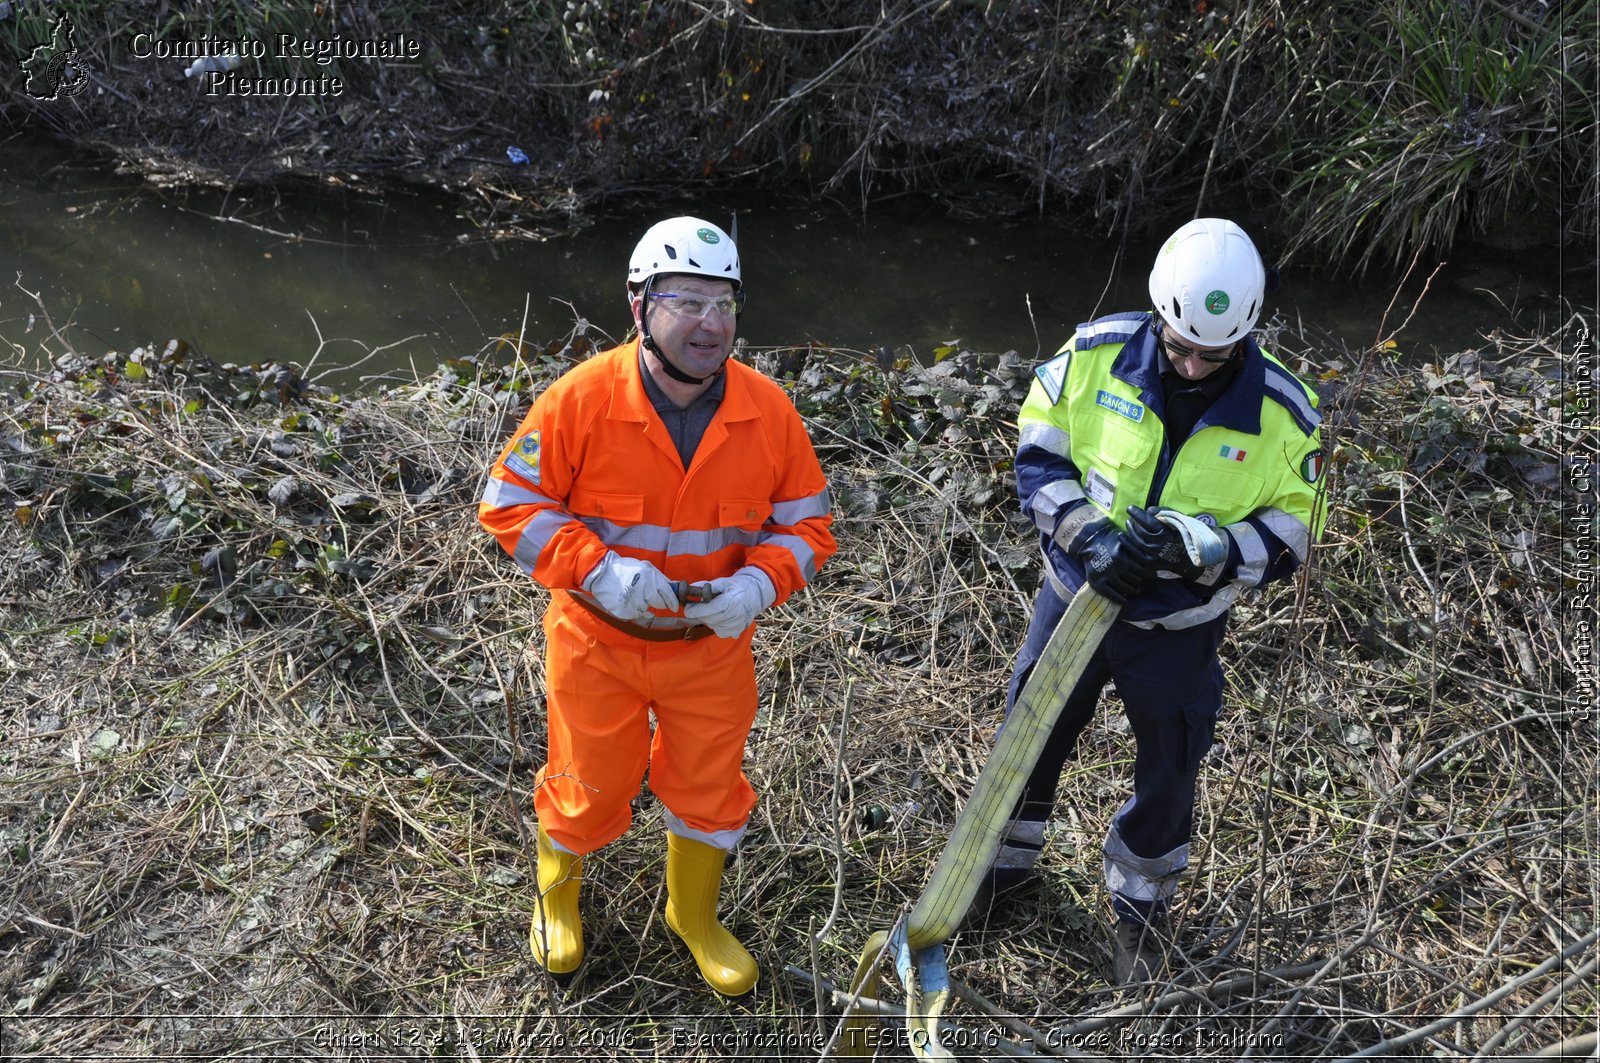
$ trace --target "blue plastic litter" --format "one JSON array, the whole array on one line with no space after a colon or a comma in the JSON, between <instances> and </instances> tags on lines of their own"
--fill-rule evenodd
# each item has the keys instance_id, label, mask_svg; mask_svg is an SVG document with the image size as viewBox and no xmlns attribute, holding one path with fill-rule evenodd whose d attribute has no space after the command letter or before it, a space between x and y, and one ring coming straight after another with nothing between
<instances>
[{"instance_id":1,"label":"blue plastic litter","mask_svg":"<svg viewBox=\"0 0 1600 1063\"><path fill-rule=\"evenodd\" d=\"M514 165L527 165L530 161L529 156L521 149L515 146L507 146L506 153L508 158Z\"/></svg>"}]
</instances>

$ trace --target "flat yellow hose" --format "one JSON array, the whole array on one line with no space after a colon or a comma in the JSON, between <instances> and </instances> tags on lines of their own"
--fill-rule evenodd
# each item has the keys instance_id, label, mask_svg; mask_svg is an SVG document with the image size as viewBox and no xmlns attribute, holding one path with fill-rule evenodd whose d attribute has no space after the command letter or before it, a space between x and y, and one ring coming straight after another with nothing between
<instances>
[{"instance_id":1,"label":"flat yellow hose","mask_svg":"<svg viewBox=\"0 0 1600 1063\"><path fill-rule=\"evenodd\" d=\"M930 878L900 931L874 933L861 957L852 984L852 992L876 998L878 987L877 962L886 946L895 950L907 998L907 1032L914 1057L939 1060L955 1058L940 1044L939 1021L950 993L942 947L972 904L984 876L999 849L1017 803L1070 692L1114 621L1119 607L1086 585L1073 597L1017 699ZM872 1018L855 1008L845 1015L841 1058L873 1055Z\"/></svg>"},{"instance_id":2,"label":"flat yellow hose","mask_svg":"<svg viewBox=\"0 0 1600 1063\"><path fill-rule=\"evenodd\" d=\"M1002 841L1019 798L1070 692L1116 617L1118 606L1086 586L1073 597L1003 726L991 754L929 880L907 920L907 942L913 950L944 943L967 912Z\"/></svg>"}]
</instances>

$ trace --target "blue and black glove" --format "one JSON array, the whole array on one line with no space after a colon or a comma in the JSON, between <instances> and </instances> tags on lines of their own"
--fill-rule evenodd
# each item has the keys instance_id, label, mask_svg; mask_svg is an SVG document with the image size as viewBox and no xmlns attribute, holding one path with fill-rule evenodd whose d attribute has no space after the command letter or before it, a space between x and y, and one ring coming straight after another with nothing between
<instances>
[{"instance_id":1,"label":"blue and black glove","mask_svg":"<svg viewBox=\"0 0 1600 1063\"><path fill-rule=\"evenodd\" d=\"M1083 562L1087 582L1091 588L1119 606L1141 593L1149 586L1155 572L1153 559L1135 542L1118 529L1109 518L1100 518L1084 524L1064 547L1067 553Z\"/></svg>"},{"instance_id":2,"label":"blue and black glove","mask_svg":"<svg viewBox=\"0 0 1600 1063\"><path fill-rule=\"evenodd\" d=\"M1159 506L1148 511L1140 507L1130 506L1124 536L1135 544L1139 551L1151 559L1152 573L1167 573L1192 582L1206 571L1208 559L1218 561L1226 557L1226 545L1214 529L1196 520Z\"/></svg>"}]
</instances>

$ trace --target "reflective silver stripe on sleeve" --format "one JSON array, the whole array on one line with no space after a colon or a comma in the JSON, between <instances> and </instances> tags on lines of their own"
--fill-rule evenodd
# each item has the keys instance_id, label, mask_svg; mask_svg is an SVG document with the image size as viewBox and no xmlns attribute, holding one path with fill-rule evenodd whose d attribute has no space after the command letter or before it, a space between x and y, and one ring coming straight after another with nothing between
<instances>
[{"instance_id":1,"label":"reflective silver stripe on sleeve","mask_svg":"<svg viewBox=\"0 0 1600 1063\"><path fill-rule=\"evenodd\" d=\"M1308 436L1315 430L1321 421L1320 413L1312 406L1299 382L1284 369L1269 363L1264 383L1275 399L1287 408Z\"/></svg>"},{"instance_id":2,"label":"reflective silver stripe on sleeve","mask_svg":"<svg viewBox=\"0 0 1600 1063\"><path fill-rule=\"evenodd\" d=\"M812 582L816 574L815 553L809 542L799 536L783 534L764 534L760 536L759 545L774 545L787 550L794 558L806 583Z\"/></svg>"},{"instance_id":3,"label":"reflective silver stripe on sleeve","mask_svg":"<svg viewBox=\"0 0 1600 1063\"><path fill-rule=\"evenodd\" d=\"M502 508L514 505L531 504L561 505L559 501L517 484L496 478L490 477L487 481L481 502L495 508Z\"/></svg>"},{"instance_id":4,"label":"reflective silver stripe on sleeve","mask_svg":"<svg viewBox=\"0 0 1600 1063\"><path fill-rule=\"evenodd\" d=\"M1069 432L1049 422L1035 421L1022 426L1019 433L1019 447L1026 445L1033 445L1070 460L1071 440Z\"/></svg>"},{"instance_id":5,"label":"reflective silver stripe on sleeve","mask_svg":"<svg viewBox=\"0 0 1600 1063\"><path fill-rule=\"evenodd\" d=\"M1259 587L1265 576L1268 559L1266 548L1258 532L1246 522L1228 525L1224 530L1234 539L1240 550L1241 560L1232 580L1247 587Z\"/></svg>"},{"instance_id":6,"label":"reflective silver stripe on sleeve","mask_svg":"<svg viewBox=\"0 0 1600 1063\"><path fill-rule=\"evenodd\" d=\"M1113 315L1080 325L1075 336L1074 344L1077 350L1086 350L1114 339L1125 340L1147 320L1147 314Z\"/></svg>"},{"instance_id":7,"label":"reflective silver stripe on sleeve","mask_svg":"<svg viewBox=\"0 0 1600 1063\"><path fill-rule=\"evenodd\" d=\"M1063 507L1086 496L1079 482L1075 480L1059 480L1048 484L1035 492L1030 508L1032 519L1036 526L1047 533L1053 532L1058 514Z\"/></svg>"},{"instance_id":8,"label":"reflective silver stripe on sleeve","mask_svg":"<svg viewBox=\"0 0 1600 1063\"><path fill-rule=\"evenodd\" d=\"M1259 521L1291 550L1299 563L1303 564L1306 559L1310 535L1309 528L1302 520L1284 511L1274 508L1265 508L1251 514L1251 517Z\"/></svg>"},{"instance_id":9,"label":"reflective silver stripe on sleeve","mask_svg":"<svg viewBox=\"0 0 1600 1063\"><path fill-rule=\"evenodd\" d=\"M773 523L791 526L803 520L827 516L831 510L831 498L829 490L825 489L818 494L803 498L782 502L773 503Z\"/></svg>"},{"instance_id":10,"label":"reflective silver stripe on sleeve","mask_svg":"<svg viewBox=\"0 0 1600 1063\"><path fill-rule=\"evenodd\" d=\"M542 510L527 523L519 537L512 556L519 567L527 574L533 573L540 555L553 536L566 524L574 522L575 518L559 510Z\"/></svg>"}]
</instances>

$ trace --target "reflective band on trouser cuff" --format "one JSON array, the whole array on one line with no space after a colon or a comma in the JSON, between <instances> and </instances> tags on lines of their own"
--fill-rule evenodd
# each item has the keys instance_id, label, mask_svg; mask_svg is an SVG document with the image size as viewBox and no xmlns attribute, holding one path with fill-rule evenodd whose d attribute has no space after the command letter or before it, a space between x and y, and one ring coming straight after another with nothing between
<instances>
[{"instance_id":1,"label":"reflective band on trouser cuff","mask_svg":"<svg viewBox=\"0 0 1600 1063\"><path fill-rule=\"evenodd\" d=\"M748 830L748 820L738 828L707 832L691 827L669 810L665 810L664 818L667 829L670 833L725 851L733 850Z\"/></svg>"},{"instance_id":2,"label":"reflective band on trouser cuff","mask_svg":"<svg viewBox=\"0 0 1600 1063\"><path fill-rule=\"evenodd\" d=\"M1032 871L1042 854L1042 849L1024 846L1018 846L1007 843L999 847L992 867L998 871Z\"/></svg>"},{"instance_id":3,"label":"reflective band on trouser cuff","mask_svg":"<svg viewBox=\"0 0 1600 1063\"><path fill-rule=\"evenodd\" d=\"M945 942L966 913L1012 822L1013 811L1071 690L1116 617L1119 607L1088 587L1073 597L1015 704L926 887L907 919L907 942L913 950Z\"/></svg>"},{"instance_id":4,"label":"reflective band on trouser cuff","mask_svg":"<svg viewBox=\"0 0 1600 1063\"><path fill-rule=\"evenodd\" d=\"M1012 823L996 855L993 865L996 870L1013 870L1028 871L1034 867L1041 855L1045 837L1046 825L1042 820L1017 820Z\"/></svg>"},{"instance_id":5,"label":"reflective band on trouser cuff","mask_svg":"<svg viewBox=\"0 0 1600 1063\"><path fill-rule=\"evenodd\" d=\"M1159 857L1147 858L1134 854L1123 841L1114 819L1103 847L1105 880L1109 891L1142 904L1152 904L1169 901L1176 893L1179 874L1188 866L1188 842ZM1133 805L1130 799L1121 812L1125 812Z\"/></svg>"}]
</instances>

